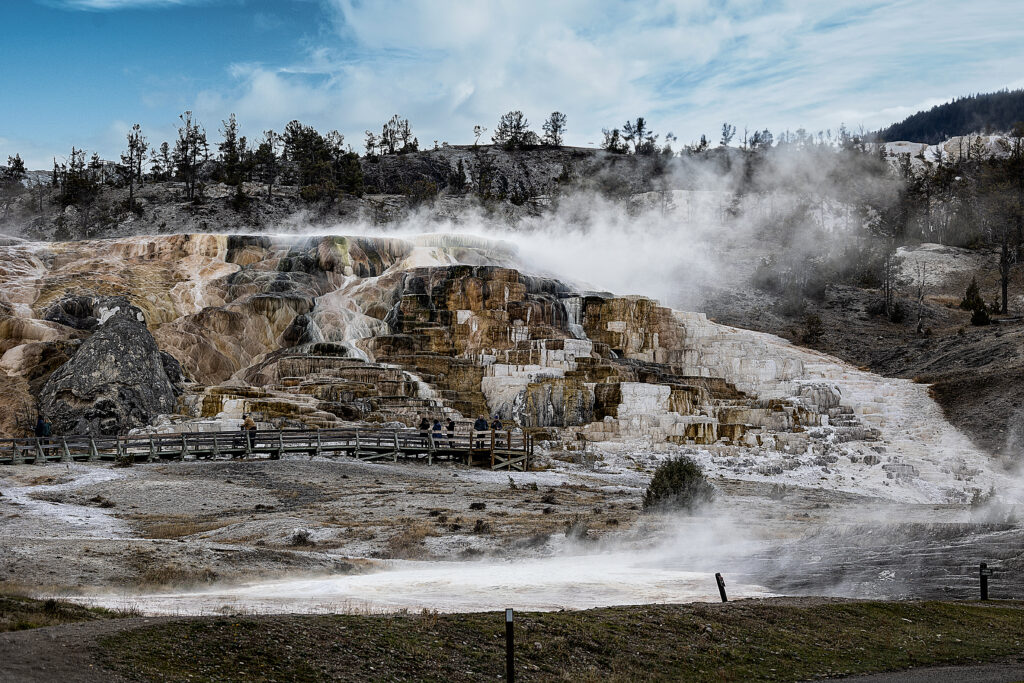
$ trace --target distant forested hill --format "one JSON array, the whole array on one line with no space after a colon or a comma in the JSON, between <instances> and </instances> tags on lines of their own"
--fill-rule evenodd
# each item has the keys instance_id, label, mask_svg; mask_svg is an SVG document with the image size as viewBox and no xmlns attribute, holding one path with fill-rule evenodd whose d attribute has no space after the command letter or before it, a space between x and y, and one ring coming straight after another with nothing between
<instances>
[{"instance_id":1,"label":"distant forested hill","mask_svg":"<svg viewBox=\"0 0 1024 683\"><path fill-rule=\"evenodd\" d=\"M1024 121L1024 89L1004 90L993 93L967 96L913 115L900 122L879 131L878 136L880 141L896 141L903 140L933 144L938 143L953 136L990 131L1009 131L1017 121Z\"/></svg>"}]
</instances>

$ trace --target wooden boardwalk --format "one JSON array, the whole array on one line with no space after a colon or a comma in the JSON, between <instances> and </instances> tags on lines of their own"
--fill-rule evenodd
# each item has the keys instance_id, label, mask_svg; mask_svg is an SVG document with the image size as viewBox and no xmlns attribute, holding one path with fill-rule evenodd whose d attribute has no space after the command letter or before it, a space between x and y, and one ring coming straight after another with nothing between
<instances>
[{"instance_id":1,"label":"wooden boardwalk","mask_svg":"<svg viewBox=\"0 0 1024 683\"><path fill-rule=\"evenodd\" d=\"M111 437L95 437L80 435L0 440L0 465L55 462L127 460L133 462L155 462L171 460L205 460L243 458L277 459L286 454L333 456L345 455L368 461L410 459L425 460L428 464L445 459L493 469L528 471L534 447L533 438L526 434L501 431L436 436L413 429L389 429L368 427L356 429L297 430L262 430L254 432L251 438L242 431L151 434Z\"/></svg>"}]
</instances>

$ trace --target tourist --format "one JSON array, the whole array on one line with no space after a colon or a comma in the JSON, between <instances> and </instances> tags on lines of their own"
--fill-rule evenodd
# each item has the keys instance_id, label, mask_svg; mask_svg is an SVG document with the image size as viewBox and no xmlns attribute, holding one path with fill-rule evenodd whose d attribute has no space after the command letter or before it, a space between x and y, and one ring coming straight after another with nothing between
<instances>
[{"instance_id":1,"label":"tourist","mask_svg":"<svg viewBox=\"0 0 1024 683\"><path fill-rule=\"evenodd\" d=\"M443 434L442 427L441 423L439 419L434 419L432 426L432 433L433 439L435 446L440 445Z\"/></svg>"},{"instance_id":2,"label":"tourist","mask_svg":"<svg viewBox=\"0 0 1024 683\"><path fill-rule=\"evenodd\" d=\"M429 420L424 416L420 416L420 420L417 427L424 443L428 443L429 434L431 426Z\"/></svg>"},{"instance_id":3,"label":"tourist","mask_svg":"<svg viewBox=\"0 0 1024 683\"><path fill-rule=\"evenodd\" d=\"M255 438L257 429L257 425L249 414L245 414L242 428L247 434L249 448L251 449L255 447Z\"/></svg>"},{"instance_id":4,"label":"tourist","mask_svg":"<svg viewBox=\"0 0 1024 683\"><path fill-rule=\"evenodd\" d=\"M495 431L499 431L502 430L503 426L501 419L495 414L490 425L490 428Z\"/></svg>"},{"instance_id":5,"label":"tourist","mask_svg":"<svg viewBox=\"0 0 1024 683\"><path fill-rule=\"evenodd\" d=\"M52 424L50 420L46 418L43 425L43 432L42 436L46 439L43 443L49 443L49 438L52 434Z\"/></svg>"},{"instance_id":6,"label":"tourist","mask_svg":"<svg viewBox=\"0 0 1024 683\"><path fill-rule=\"evenodd\" d=\"M449 417L446 427L449 448L454 448L455 444L455 435L456 425L453 419Z\"/></svg>"},{"instance_id":7,"label":"tourist","mask_svg":"<svg viewBox=\"0 0 1024 683\"><path fill-rule=\"evenodd\" d=\"M45 422L43 416L39 415L35 426L34 433L35 438L42 438L45 426Z\"/></svg>"},{"instance_id":8,"label":"tourist","mask_svg":"<svg viewBox=\"0 0 1024 683\"><path fill-rule=\"evenodd\" d=\"M476 448L483 448L483 442L482 438L486 433L488 429L488 424L485 416L481 415L473 422L473 429L476 434Z\"/></svg>"}]
</instances>

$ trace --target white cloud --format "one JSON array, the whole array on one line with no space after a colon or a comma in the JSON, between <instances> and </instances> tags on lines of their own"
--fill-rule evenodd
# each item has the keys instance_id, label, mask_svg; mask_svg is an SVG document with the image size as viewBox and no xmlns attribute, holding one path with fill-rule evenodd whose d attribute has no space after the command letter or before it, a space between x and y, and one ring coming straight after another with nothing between
<instances>
[{"instance_id":1,"label":"white cloud","mask_svg":"<svg viewBox=\"0 0 1024 683\"><path fill-rule=\"evenodd\" d=\"M1015 67L1024 55L1024 29L999 19L998 0L979 0L966 7L952 0L911 0L871 5L859 0L839 0L828 5L788 0L770 6L750 0L727 0L714 6L692 0L659 0L653 3L521 0L416 2L412 0L324 0L334 14L338 39L325 42L296 64L250 65L234 69L236 93L205 93L200 99L219 117L234 109L243 123L262 130L296 117L320 127L341 128L356 147L365 128L377 129L395 111L409 117L421 138L468 142L474 123L491 127L503 111L522 108L536 128L553 109L569 114L569 143L598 142L601 128L619 125L629 117L646 114L659 131L673 130L685 140L706 133L714 138L723 120L759 128L835 128L842 122L874 128L953 96L999 88L1020 77Z\"/></svg>"}]
</instances>

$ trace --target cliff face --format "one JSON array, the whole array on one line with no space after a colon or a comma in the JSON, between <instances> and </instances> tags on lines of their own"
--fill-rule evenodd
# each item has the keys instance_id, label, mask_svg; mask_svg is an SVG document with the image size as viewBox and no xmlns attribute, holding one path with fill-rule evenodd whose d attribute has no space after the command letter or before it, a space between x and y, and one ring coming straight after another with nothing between
<instances>
[{"instance_id":1,"label":"cliff face","mask_svg":"<svg viewBox=\"0 0 1024 683\"><path fill-rule=\"evenodd\" d=\"M825 469L841 457L868 467L884 452L895 463L916 459L900 476L978 472L974 450L940 417L923 388L901 380L884 380L772 337L710 323L703 315L673 311L649 299L583 292L562 281L523 273L509 248L480 239L447 235L399 239L335 236L301 237L177 235L72 243L23 243L4 247L0 280L0 383L9 389L0 423L6 434L24 433L36 402L61 431L116 432L147 425L164 430L234 428L245 411L267 426L328 427L352 421L415 423L420 415L467 421L484 414L567 441L620 442L632 439L731 448L756 466L758 453L818 458ZM928 414L924 430L908 417L907 404Z\"/></svg>"}]
</instances>

